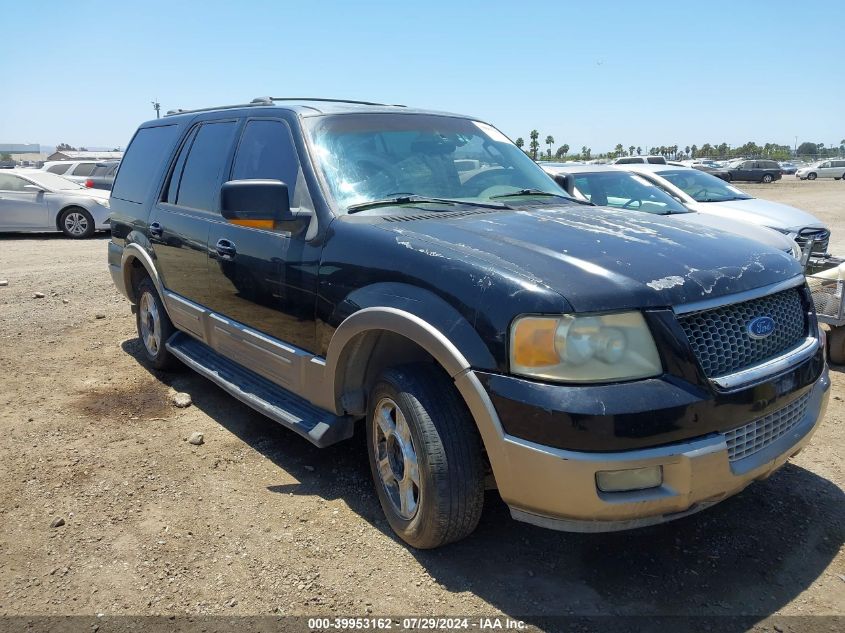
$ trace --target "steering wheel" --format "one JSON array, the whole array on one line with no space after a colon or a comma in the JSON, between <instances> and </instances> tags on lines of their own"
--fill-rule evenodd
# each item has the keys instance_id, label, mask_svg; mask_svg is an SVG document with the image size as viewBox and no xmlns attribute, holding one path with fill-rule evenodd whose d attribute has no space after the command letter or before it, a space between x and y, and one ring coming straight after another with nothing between
<instances>
[{"instance_id":1,"label":"steering wheel","mask_svg":"<svg viewBox=\"0 0 845 633\"><path fill-rule=\"evenodd\" d=\"M639 209L642 205L642 200L638 199L631 199L621 207L624 209ZM636 207L633 206L634 203L638 203Z\"/></svg>"},{"instance_id":2,"label":"steering wheel","mask_svg":"<svg viewBox=\"0 0 845 633\"><path fill-rule=\"evenodd\" d=\"M362 183L374 193L400 189L400 172L395 166L385 159L375 155L369 154L351 158L359 179L358 183Z\"/></svg>"}]
</instances>

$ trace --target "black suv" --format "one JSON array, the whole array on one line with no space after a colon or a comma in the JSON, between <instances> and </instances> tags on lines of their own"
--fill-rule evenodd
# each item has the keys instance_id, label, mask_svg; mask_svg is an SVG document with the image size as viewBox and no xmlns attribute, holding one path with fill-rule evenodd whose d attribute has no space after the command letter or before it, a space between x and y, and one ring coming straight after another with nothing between
<instances>
[{"instance_id":1,"label":"black suv","mask_svg":"<svg viewBox=\"0 0 845 633\"><path fill-rule=\"evenodd\" d=\"M776 161L755 159L739 161L729 164L724 170L728 177L722 179L737 181L744 181L769 183L782 178L782 170L780 166Z\"/></svg>"},{"instance_id":2,"label":"black suv","mask_svg":"<svg viewBox=\"0 0 845 633\"><path fill-rule=\"evenodd\" d=\"M244 105L174 113L142 125L128 147L114 185L108 259L115 284L132 301L144 353L156 369L181 361L267 416L322 447L364 432L377 494L392 528L413 547L435 547L470 534L480 518L486 485L495 486L516 519L564 530L617 530L660 522L702 510L770 474L806 444L822 416L830 388L820 333L800 265L789 255L741 237L704 228L694 231L671 218L609 209L575 201L495 127L474 118L371 103L261 98Z\"/></svg>"}]
</instances>

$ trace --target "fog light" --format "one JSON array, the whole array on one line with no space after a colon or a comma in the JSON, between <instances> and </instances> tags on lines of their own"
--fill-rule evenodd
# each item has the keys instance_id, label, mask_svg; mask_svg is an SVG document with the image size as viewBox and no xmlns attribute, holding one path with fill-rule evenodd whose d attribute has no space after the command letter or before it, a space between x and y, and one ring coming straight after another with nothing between
<instances>
[{"instance_id":1,"label":"fog light","mask_svg":"<svg viewBox=\"0 0 845 633\"><path fill-rule=\"evenodd\" d=\"M607 492L617 492L641 490L660 486L663 480L662 471L662 465L632 469L611 471L601 471L596 473L596 484L600 491Z\"/></svg>"}]
</instances>

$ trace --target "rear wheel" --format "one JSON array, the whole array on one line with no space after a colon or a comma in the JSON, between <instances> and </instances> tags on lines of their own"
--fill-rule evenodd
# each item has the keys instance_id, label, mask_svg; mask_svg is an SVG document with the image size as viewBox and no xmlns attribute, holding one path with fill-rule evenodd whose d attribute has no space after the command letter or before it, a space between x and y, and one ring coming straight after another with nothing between
<instances>
[{"instance_id":1,"label":"rear wheel","mask_svg":"<svg viewBox=\"0 0 845 633\"><path fill-rule=\"evenodd\" d=\"M762 178L762 182L767 184L772 182L773 180L773 176L769 174L764 174Z\"/></svg>"},{"instance_id":2,"label":"rear wheel","mask_svg":"<svg viewBox=\"0 0 845 633\"><path fill-rule=\"evenodd\" d=\"M436 367L426 364L415 364L384 370L370 393L367 425L367 442L371 470L380 503L390 525L397 535L413 547L423 549L433 548L464 538L476 528L482 512L484 489L484 471L480 438L473 420L451 381Z\"/></svg>"},{"instance_id":3,"label":"rear wheel","mask_svg":"<svg viewBox=\"0 0 845 633\"><path fill-rule=\"evenodd\" d=\"M63 211L59 220L59 226L63 233L67 236L74 239L81 239L90 237L95 231L95 227L93 218L85 209L74 207Z\"/></svg>"},{"instance_id":4,"label":"rear wheel","mask_svg":"<svg viewBox=\"0 0 845 633\"><path fill-rule=\"evenodd\" d=\"M138 285L136 292L138 300L138 309L136 315L136 322L139 338L142 344L146 358L154 368L162 370L172 367L176 360L165 347L166 342L175 331L174 327L168 316L152 281L149 277L145 277Z\"/></svg>"},{"instance_id":5,"label":"rear wheel","mask_svg":"<svg viewBox=\"0 0 845 633\"><path fill-rule=\"evenodd\" d=\"M814 180L817 178L817 174L812 172L807 175L807 179L810 180Z\"/></svg>"}]
</instances>

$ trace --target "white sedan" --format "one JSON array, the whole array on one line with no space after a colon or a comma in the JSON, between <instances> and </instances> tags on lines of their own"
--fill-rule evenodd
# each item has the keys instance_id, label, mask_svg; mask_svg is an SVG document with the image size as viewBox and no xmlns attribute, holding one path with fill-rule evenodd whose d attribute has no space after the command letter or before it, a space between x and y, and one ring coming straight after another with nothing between
<instances>
[{"instance_id":1,"label":"white sedan","mask_svg":"<svg viewBox=\"0 0 845 633\"><path fill-rule=\"evenodd\" d=\"M97 230L109 230L109 191L88 189L60 176L40 170L0 170L0 232L28 232L61 231L71 238L88 238Z\"/></svg>"}]
</instances>

